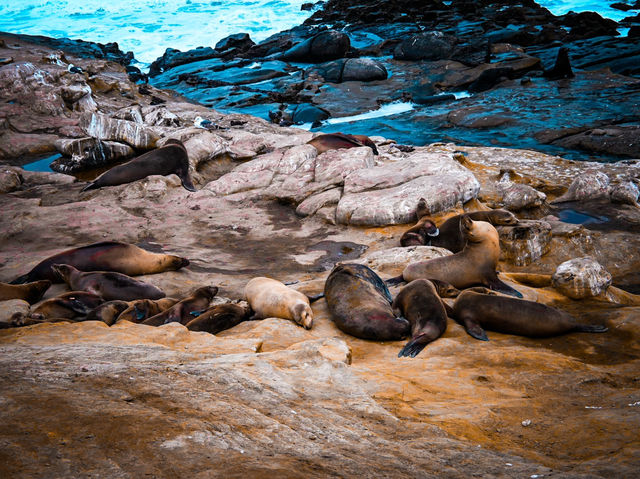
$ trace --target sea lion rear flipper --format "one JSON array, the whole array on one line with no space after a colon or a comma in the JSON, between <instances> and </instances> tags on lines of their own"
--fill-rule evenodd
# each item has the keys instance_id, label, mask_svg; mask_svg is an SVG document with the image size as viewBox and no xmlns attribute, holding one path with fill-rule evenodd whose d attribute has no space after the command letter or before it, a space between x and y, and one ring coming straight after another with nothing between
<instances>
[{"instance_id":1,"label":"sea lion rear flipper","mask_svg":"<svg viewBox=\"0 0 640 479\"><path fill-rule=\"evenodd\" d=\"M191 178L187 177L183 178L181 178L181 183L184 188L191 192L196 192L196 189L193 184Z\"/></svg>"},{"instance_id":2,"label":"sea lion rear flipper","mask_svg":"<svg viewBox=\"0 0 640 479\"><path fill-rule=\"evenodd\" d=\"M425 334L421 334L413 338L402 348L398 354L398 357L408 357L415 358L431 341Z\"/></svg>"},{"instance_id":3,"label":"sea lion rear flipper","mask_svg":"<svg viewBox=\"0 0 640 479\"><path fill-rule=\"evenodd\" d=\"M487 286L492 290L520 298L523 298L523 296L520 292L508 285L503 282L496 276L492 278L487 278Z\"/></svg>"},{"instance_id":4,"label":"sea lion rear flipper","mask_svg":"<svg viewBox=\"0 0 640 479\"><path fill-rule=\"evenodd\" d=\"M384 283L388 286L392 286L400 284L406 281L402 275L401 275L396 277L390 278L384 281Z\"/></svg>"},{"instance_id":5,"label":"sea lion rear flipper","mask_svg":"<svg viewBox=\"0 0 640 479\"><path fill-rule=\"evenodd\" d=\"M603 333L608 331L607 327L603 325L588 325L580 324L575 327L574 331L577 332L599 333Z\"/></svg>"},{"instance_id":6,"label":"sea lion rear flipper","mask_svg":"<svg viewBox=\"0 0 640 479\"><path fill-rule=\"evenodd\" d=\"M311 303L316 301L325 297L325 295L324 293L325 292L314 295L307 295L307 297Z\"/></svg>"},{"instance_id":7,"label":"sea lion rear flipper","mask_svg":"<svg viewBox=\"0 0 640 479\"><path fill-rule=\"evenodd\" d=\"M88 190L97 189L99 188L96 184L95 182L91 182L80 191L83 192Z\"/></svg>"},{"instance_id":8,"label":"sea lion rear flipper","mask_svg":"<svg viewBox=\"0 0 640 479\"><path fill-rule=\"evenodd\" d=\"M476 321L470 320L463 320L463 325L468 334L474 338L480 340L485 341L489 341L485 331Z\"/></svg>"}]
</instances>

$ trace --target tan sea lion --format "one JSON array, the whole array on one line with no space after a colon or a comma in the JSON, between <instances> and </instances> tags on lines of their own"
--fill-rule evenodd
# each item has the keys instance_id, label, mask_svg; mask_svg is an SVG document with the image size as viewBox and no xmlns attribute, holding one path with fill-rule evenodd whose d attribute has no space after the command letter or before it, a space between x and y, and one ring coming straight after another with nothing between
<instances>
[{"instance_id":1,"label":"tan sea lion","mask_svg":"<svg viewBox=\"0 0 640 479\"><path fill-rule=\"evenodd\" d=\"M393 311L399 313L411 323L411 340L398 352L398 357L414 357L420 353L426 345L440 337L445 332L447 325L447 314L443 303L434 284L430 281L423 279L418 279L407 284L398 294L392 304Z\"/></svg>"},{"instance_id":2,"label":"tan sea lion","mask_svg":"<svg viewBox=\"0 0 640 479\"><path fill-rule=\"evenodd\" d=\"M80 321L101 321L110 326L114 324L120 314L129 307L129 302L118 300L113 300L103 303L92 310Z\"/></svg>"},{"instance_id":3,"label":"tan sea lion","mask_svg":"<svg viewBox=\"0 0 640 479\"><path fill-rule=\"evenodd\" d=\"M106 241L71 249L56 254L40 262L28 273L14 280L11 284L18 284L45 279L54 282L61 282L60 277L50 268L54 264L68 264L82 271L113 271L132 276L159 273L166 271L177 270L189 264L187 259L172 255L153 253L131 244L111 241Z\"/></svg>"},{"instance_id":4,"label":"tan sea lion","mask_svg":"<svg viewBox=\"0 0 640 479\"><path fill-rule=\"evenodd\" d=\"M338 149L342 149L367 146L372 149L374 154L378 155L378 151L376 145L371 139L364 135L352 135L340 133L332 133L319 135L306 143L315 147L319 154L323 153L329 150Z\"/></svg>"},{"instance_id":5,"label":"tan sea lion","mask_svg":"<svg viewBox=\"0 0 640 479\"><path fill-rule=\"evenodd\" d=\"M139 323L168 309L176 304L178 300L174 298L162 298L158 300L141 299L129 302L129 307L123 311L121 313L117 318L117 321L126 320L135 323Z\"/></svg>"},{"instance_id":6,"label":"tan sea lion","mask_svg":"<svg viewBox=\"0 0 640 479\"><path fill-rule=\"evenodd\" d=\"M181 300L168 309L143 321L142 324L153 326L160 326L172 322L179 322L184 325L188 324L192 319L196 317L208 308L211 301L218 292L218 287L206 286L197 289L189 296Z\"/></svg>"},{"instance_id":7,"label":"tan sea lion","mask_svg":"<svg viewBox=\"0 0 640 479\"><path fill-rule=\"evenodd\" d=\"M38 281L16 285L0 282L0 301L3 301L13 299L21 299L33 304L40 300L46 291L51 285L51 281L47 280Z\"/></svg>"},{"instance_id":8,"label":"tan sea lion","mask_svg":"<svg viewBox=\"0 0 640 479\"><path fill-rule=\"evenodd\" d=\"M145 178L151 175L163 175L176 174L180 179L183 187L192 192L196 191L189 173L189 163L187 150L179 140L170 139L161 147L145 153L127 162L109 169L81 190L83 191L100 188L106 186L114 186L128 183Z\"/></svg>"},{"instance_id":9,"label":"tan sea lion","mask_svg":"<svg viewBox=\"0 0 640 479\"><path fill-rule=\"evenodd\" d=\"M571 316L563 311L535 302L497 295L487 295L471 291L463 291L454 302L452 316L457 322L464 326L468 334L477 339L487 341L485 329L502 333L531 337L547 337L560 335L571 332L580 332L601 333L609 330L605 326L580 324Z\"/></svg>"},{"instance_id":10,"label":"tan sea lion","mask_svg":"<svg viewBox=\"0 0 640 479\"><path fill-rule=\"evenodd\" d=\"M331 318L338 328L348 334L362 339L381 340L399 340L408 336L411 331L410 322L404 318L396 317L391 306L392 300L390 293L386 285L375 272L366 266L358 264L340 264L335 266L326 280L324 292Z\"/></svg>"},{"instance_id":11,"label":"tan sea lion","mask_svg":"<svg viewBox=\"0 0 640 479\"><path fill-rule=\"evenodd\" d=\"M118 300L129 301L140 299L159 299L165 296L165 293L155 286L132 278L126 275L120 273L99 271L85 272L80 271L72 266L55 264L51 268L57 272L72 290L89 291L102 297L104 301Z\"/></svg>"},{"instance_id":12,"label":"tan sea lion","mask_svg":"<svg viewBox=\"0 0 640 479\"><path fill-rule=\"evenodd\" d=\"M500 254L499 236L497 230L489 223L482 221L473 221L468 216L463 216L460 223L462 231L467 243L462 251L449 256L409 264L402 273L402 279L408 282L418 279L436 279L447 282L459 289L477 285L483 285L500 292L522 297L520 293L498 279L496 268Z\"/></svg>"},{"instance_id":13,"label":"tan sea lion","mask_svg":"<svg viewBox=\"0 0 640 479\"><path fill-rule=\"evenodd\" d=\"M434 221L429 216L429 210L425 198L420 198L416 211L418 221L413 227L406 231L405 231L400 240L401 246L405 247L417 245L431 245L431 239L439 235L439 230Z\"/></svg>"},{"instance_id":14,"label":"tan sea lion","mask_svg":"<svg viewBox=\"0 0 640 479\"><path fill-rule=\"evenodd\" d=\"M212 334L216 334L222 331L229 329L242 322L248 319L251 311L249 307L243 307L241 305L230 303L216 305L208 309L186 324L187 328L192 331L204 331Z\"/></svg>"},{"instance_id":15,"label":"tan sea lion","mask_svg":"<svg viewBox=\"0 0 640 479\"><path fill-rule=\"evenodd\" d=\"M313 314L308 297L276 280L264 277L258 277L250 280L245 287L244 292L245 297L254 313L254 319L260 319L274 317L292 320L298 324L308 329L312 328L313 318Z\"/></svg>"},{"instance_id":16,"label":"tan sea lion","mask_svg":"<svg viewBox=\"0 0 640 479\"><path fill-rule=\"evenodd\" d=\"M455 216L448 219L440 225L438 235L429 238L431 246L443 247L454 253L460 252L465 247L466 241L461 231L460 224L462 218L467 217L474 221L482 221L487 222L495 226L502 225L516 225L519 221L517 217L509 211L502 209L471 212Z\"/></svg>"}]
</instances>

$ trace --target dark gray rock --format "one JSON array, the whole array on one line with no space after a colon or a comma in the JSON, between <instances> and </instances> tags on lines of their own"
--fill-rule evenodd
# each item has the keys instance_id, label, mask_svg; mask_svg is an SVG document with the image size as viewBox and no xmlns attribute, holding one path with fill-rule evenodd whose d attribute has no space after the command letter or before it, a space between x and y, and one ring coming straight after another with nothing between
<instances>
[{"instance_id":1,"label":"dark gray rock","mask_svg":"<svg viewBox=\"0 0 640 479\"><path fill-rule=\"evenodd\" d=\"M398 60L440 60L449 58L453 52L456 42L456 38L437 31L430 31L421 33L401 42L396 48L393 53L394 58Z\"/></svg>"},{"instance_id":2,"label":"dark gray rock","mask_svg":"<svg viewBox=\"0 0 640 479\"><path fill-rule=\"evenodd\" d=\"M282 54L280 59L293 62L310 63L316 63L341 58L345 56L350 49L350 40L347 34L333 30L329 30L320 33L294 46Z\"/></svg>"}]
</instances>

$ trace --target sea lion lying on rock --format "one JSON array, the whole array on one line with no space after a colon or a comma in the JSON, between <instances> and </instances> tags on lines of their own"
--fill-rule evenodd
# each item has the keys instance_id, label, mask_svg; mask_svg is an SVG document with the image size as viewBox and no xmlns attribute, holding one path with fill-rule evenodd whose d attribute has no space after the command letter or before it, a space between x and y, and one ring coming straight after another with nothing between
<instances>
[{"instance_id":1,"label":"sea lion lying on rock","mask_svg":"<svg viewBox=\"0 0 640 479\"><path fill-rule=\"evenodd\" d=\"M143 321L142 324L153 326L160 326L172 322L179 322L184 325L188 324L192 319L196 317L208 308L211 301L218 292L218 288L213 286L206 286L197 289L189 296L181 300L168 309Z\"/></svg>"},{"instance_id":2,"label":"sea lion lying on rock","mask_svg":"<svg viewBox=\"0 0 640 479\"><path fill-rule=\"evenodd\" d=\"M319 154L323 153L329 150L350 148L366 146L370 147L377 156L379 154L375 144L371 139L364 135L354 135L339 133L332 133L330 134L324 134L317 136L308 142L306 143L315 147Z\"/></svg>"},{"instance_id":3,"label":"sea lion lying on rock","mask_svg":"<svg viewBox=\"0 0 640 479\"><path fill-rule=\"evenodd\" d=\"M307 329L311 329L313 322L313 314L308 297L276 280L264 277L258 277L250 280L245 287L244 294L246 299L254 313L254 319L261 319L270 317L274 317L292 320Z\"/></svg>"},{"instance_id":4,"label":"sea lion lying on rock","mask_svg":"<svg viewBox=\"0 0 640 479\"><path fill-rule=\"evenodd\" d=\"M140 323L149 318L169 309L179 301L173 298L162 298L158 300L141 299L129 302L129 306L117 316L117 321L126 320L135 323Z\"/></svg>"},{"instance_id":5,"label":"sea lion lying on rock","mask_svg":"<svg viewBox=\"0 0 640 479\"><path fill-rule=\"evenodd\" d=\"M21 299L33 304L40 300L46 291L51 285L51 281L47 280L38 281L16 285L0 282L0 301L3 301L13 299Z\"/></svg>"},{"instance_id":6,"label":"sea lion lying on rock","mask_svg":"<svg viewBox=\"0 0 640 479\"><path fill-rule=\"evenodd\" d=\"M249 318L251 310L248 306L242 306L238 304L228 303L216 305L208 309L185 325L191 331L202 331L215 334L233 327Z\"/></svg>"}]
</instances>

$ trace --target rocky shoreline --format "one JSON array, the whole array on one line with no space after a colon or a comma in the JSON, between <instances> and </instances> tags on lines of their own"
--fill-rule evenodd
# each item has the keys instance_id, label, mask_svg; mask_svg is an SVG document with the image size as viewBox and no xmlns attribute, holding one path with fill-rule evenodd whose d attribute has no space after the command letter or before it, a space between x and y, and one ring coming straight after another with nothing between
<instances>
[{"instance_id":1,"label":"rocky shoreline","mask_svg":"<svg viewBox=\"0 0 640 479\"><path fill-rule=\"evenodd\" d=\"M0 170L0 282L12 280L43 259L64 249L105 240L117 240L188 258L192 264L180 270L141 277L173 297L183 297L201 285L217 285L223 298L240 299L245 283L254 276L270 275L308 294L320 292L328 272L337 261L362 261L385 277L396 276L409 261L448 254L428 246L399 248L399 238L413 221L418 198L424 197L438 223L456 212L502 207L513 211L521 221L518 226L500 226L502 279L522 292L525 298L560 308L589 323L608 325L608 334L574 334L541 340L492 333L487 344L479 344L450 320L446 333L414 359L397 359L400 342L379 343L352 338L334 327L323 299L313 304L315 320L311 331L279 318L246 322L217 335L192 332L175 323L156 328L124 322L109 327L97 322L44 324L0 331L2 402L2 471L16 478L36 475L157 477L224 474L228 477L272 475L283 477L369 476L373 470L380 477L633 477L638 468L639 347L638 265L640 210L637 205L640 161L631 159L614 163L573 161L525 149L465 146L444 141L423 146L399 144L374 131L367 131L380 154L366 147L320 153L307 143L315 133L279 126L249 115L221 113L149 84L131 82L127 56L109 48L81 45L88 55L58 42L53 49L28 37L0 35L0 57L12 59L0 68L0 160L5 162ZM35 156L60 152L59 169L69 172L104 167L163 144L169 138L182 139L188 152L196 193L185 191L176 176L152 176L134 183L81 193L86 183L66 174L24 171L18 165ZM634 78L595 72L614 88L633 86ZM590 277L591 263L565 263L588 256L606 270ZM358 16L382 31L385 23L372 12ZM621 137L604 124L594 137ZM63 293L64 285L53 285L45 297ZM193 64L189 61L162 73L166 75Z\"/></svg>"}]
</instances>

